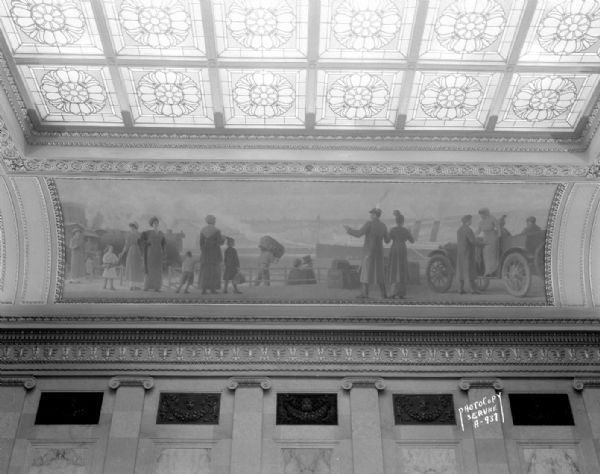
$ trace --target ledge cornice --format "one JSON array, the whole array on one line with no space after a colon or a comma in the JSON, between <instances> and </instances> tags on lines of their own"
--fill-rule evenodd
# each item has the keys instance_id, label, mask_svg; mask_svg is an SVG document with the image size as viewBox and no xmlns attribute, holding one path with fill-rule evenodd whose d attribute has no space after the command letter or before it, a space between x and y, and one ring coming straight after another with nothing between
<instances>
[{"instance_id":1,"label":"ledge cornice","mask_svg":"<svg viewBox=\"0 0 600 474\"><path fill-rule=\"evenodd\" d=\"M153 389L154 384L154 380L150 377L140 377L122 376L118 376L110 379L108 385L110 389L115 390L123 386L134 386L132 387L140 386L147 390Z\"/></svg>"}]
</instances>

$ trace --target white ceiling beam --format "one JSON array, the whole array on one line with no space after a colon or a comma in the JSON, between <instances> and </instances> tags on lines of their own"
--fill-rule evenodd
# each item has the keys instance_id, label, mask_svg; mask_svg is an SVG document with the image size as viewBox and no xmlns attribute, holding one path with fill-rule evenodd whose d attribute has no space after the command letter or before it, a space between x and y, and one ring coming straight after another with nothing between
<instances>
[{"instance_id":1,"label":"white ceiling beam","mask_svg":"<svg viewBox=\"0 0 600 474\"><path fill-rule=\"evenodd\" d=\"M313 130L316 124L316 106L317 94L318 72L318 65L320 41L320 26L321 2L318 0L309 0L308 35L307 55L308 65L306 73L305 111L305 125L308 130Z\"/></svg>"},{"instance_id":2,"label":"white ceiling beam","mask_svg":"<svg viewBox=\"0 0 600 474\"><path fill-rule=\"evenodd\" d=\"M530 28L531 22L537 6L537 0L528 0L511 47L508 58L505 72L496 90L496 94L488 112L488 117L486 123L486 130L492 132L495 130L499 115L502 111L502 105L507 95L514 72Z\"/></svg>"},{"instance_id":3,"label":"white ceiling beam","mask_svg":"<svg viewBox=\"0 0 600 474\"><path fill-rule=\"evenodd\" d=\"M408 106L410 99L410 95L414 86L414 81L417 63L419 58L424 29L429 8L429 0L421 0L418 5L415 15L415 21L413 22L408 54L406 71L404 74L400 90L398 107L396 115L395 124L396 129L400 130L404 129L408 112ZM379 64L377 67L381 68Z\"/></svg>"},{"instance_id":4,"label":"white ceiling beam","mask_svg":"<svg viewBox=\"0 0 600 474\"><path fill-rule=\"evenodd\" d=\"M215 30L214 17L210 0L201 0L201 6L202 20L204 35L207 58L207 68L210 86L210 92L212 101L214 122L216 129L225 129L224 95L219 72L218 53L216 42L216 34Z\"/></svg>"},{"instance_id":5,"label":"white ceiling beam","mask_svg":"<svg viewBox=\"0 0 600 474\"><path fill-rule=\"evenodd\" d=\"M111 36L100 0L92 0L91 4L106 60L104 65L108 65L109 70L120 107L122 120L126 128L134 128L133 116L129 99L120 70L115 64L115 60L117 55L112 44Z\"/></svg>"}]
</instances>

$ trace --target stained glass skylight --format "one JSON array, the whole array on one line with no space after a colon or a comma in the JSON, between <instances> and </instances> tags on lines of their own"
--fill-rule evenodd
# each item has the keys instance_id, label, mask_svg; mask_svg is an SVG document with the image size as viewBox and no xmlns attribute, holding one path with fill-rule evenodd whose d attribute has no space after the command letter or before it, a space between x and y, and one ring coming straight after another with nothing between
<instances>
[{"instance_id":1,"label":"stained glass skylight","mask_svg":"<svg viewBox=\"0 0 600 474\"><path fill-rule=\"evenodd\" d=\"M600 64L600 0L427 0L0 0L0 47L35 125L42 130L63 130L73 126L94 130L102 126L155 133L174 131L223 134L229 129L303 131L308 134L325 131L410 135L433 130L445 134L531 132L535 134L578 131L600 95L598 68Z\"/></svg>"}]
</instances>

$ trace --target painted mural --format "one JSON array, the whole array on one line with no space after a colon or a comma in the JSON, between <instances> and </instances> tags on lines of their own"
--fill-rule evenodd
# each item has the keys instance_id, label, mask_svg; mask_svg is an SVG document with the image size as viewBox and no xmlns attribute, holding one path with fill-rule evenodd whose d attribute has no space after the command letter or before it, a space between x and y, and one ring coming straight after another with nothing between
<instances>
[{"instance_id":1,"label":"painted mural","mask_svg":"<svg viewBox=\"0 0 600 474\"><path fill-rule=\"evenodd\" d=\"M539 183L405 182L230 180L162 180L57 178L56 182L64 220L66 271L62 301L167 301L219 303L428 304L494 304L545 305L545 245L548 220L556 185Z\"/></svg>"}]
</instances>

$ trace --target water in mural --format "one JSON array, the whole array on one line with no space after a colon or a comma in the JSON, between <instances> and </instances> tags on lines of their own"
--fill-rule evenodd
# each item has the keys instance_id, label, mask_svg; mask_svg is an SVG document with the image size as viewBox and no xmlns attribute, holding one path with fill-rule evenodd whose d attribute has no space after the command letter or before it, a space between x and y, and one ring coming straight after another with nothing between
<instances>
[{"instance_id":1,"label":"water in mural","mask_svg":"<svg viewBox=\"0 0 600 474\"><path fill-rule=\"evenodd\" d=\"M539 183L410 182L207 180L149 180L123 179L91 180L71 178L56 180L64 216L66 270L63 300L110 301L170 300L221 303L514 304L546 304L544 285L546 228L556 185Z\"/></svg>"}]
</instances>

